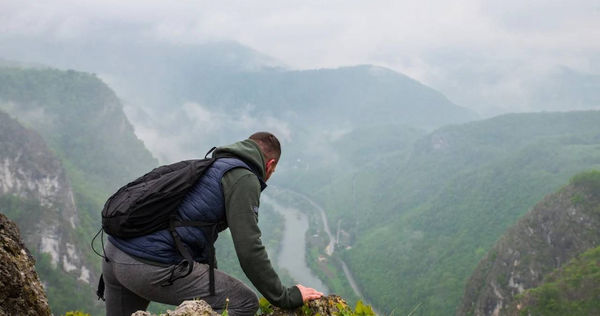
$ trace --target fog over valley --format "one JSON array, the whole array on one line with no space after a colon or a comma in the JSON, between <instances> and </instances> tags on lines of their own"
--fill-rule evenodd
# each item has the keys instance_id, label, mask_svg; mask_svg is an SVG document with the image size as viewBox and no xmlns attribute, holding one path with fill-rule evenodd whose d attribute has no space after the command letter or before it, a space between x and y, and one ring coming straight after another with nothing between
<instances>
[{"instance_id":1,"label":"fog over valley","mask_svg":"<svg viewBox=\"0 0 600 316\"><path fill-rule=\"evenodd\" d=\"M360 299L380 315L491 315L600 313L596 267L599 261L600 139L600 5L595 1L473 1L413 3L406 1L263 1L243 3L232 1L60 1L38 2L5 0L0 3L0 212L18 224L25 244L31 252L54 315L76 310L104 316L106 306L93 295L102 261L88 248L91 239L101 226L100 212L107 198L118 188L158 166L183 160L202 158L210 148L240 141L257 131L271 131L282 144L282 158L261 199L259 217L261 239L283 284L301 283L344 298L353 308ZM220 234L216 245L219 268L250 285L236 254L228 229ZM150 311L163 312L172 306L151 303Z\"/></svg>"}]
</instances>

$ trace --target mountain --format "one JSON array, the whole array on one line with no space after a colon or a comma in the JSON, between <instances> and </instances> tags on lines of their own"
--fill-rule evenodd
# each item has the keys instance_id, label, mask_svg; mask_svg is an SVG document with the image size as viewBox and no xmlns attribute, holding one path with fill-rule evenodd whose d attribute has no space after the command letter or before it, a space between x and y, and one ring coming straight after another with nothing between
<instances>
[{"instance_id":1,"label":"mountain","mask_svg":"<svg viewBox=\"0 0 600 316\"><path fill-rule=\"evenodd\" d=\"M252 71L240 71L229 73L217 73L208 80L204 79L205 74L203 69L190 73L179 84L188 88L181 88L179 104L186 102L195 102L210 108L217 108L232 112L250 106L254 114L258 116L269 114L286 122L297 120L310 126L323 126L327 124L375 125L395 123L429 128L438 127L447 123L462 122L473 118L470 112L452 103L440 93L406 76L382 67L366 65L360 66L325 69L296 71L277 68L268 68ZM174 110L171 104L168 110Z\"/></svg>"},{"instance_id":2,"label":"mountain","mask_svg":"<svg viewBox=\"0 0 600 316\"><path fill-rule=\"evenodd\" d=\"M437 315L454 313L462 294L466 281L478 263L505 230L546 194L555 191L574 174L582 170L600 167L600 112L584 112L512 114L475 122L444 127L417 139L409 146L395 150L373 139L370 145L378 149L368 153L361 167L333 177L323 173L323 182L313 186L308 185L314 179L304 179L293 187L317 201L326 210L329 222L337 226L341 235L349 235L338 247L337 256L345 261L368 301L383 313L407 313L419 305L416 315ZM330 280L327 284L336 292L335 280ZM361 143L353 143L359 149Z\"/></svg>"},{"instance_id":3,"label":"mountain","mask_svg":"<svg viewBox=\"0 0 600 316\"><path fill-rule=\"evenodd\" d=\"M127 33L121 36L66 40L59 44L40 40L14 43L4 51L4 56L93 72L108 83L124 101L129 119L134 123L138 134L162 161L167 162L201 155L214 145L229 143L248 136L249 131L270 130L281 136L285 143L299 142L310 143L320 131L335 133L340 130L372 127L383 124L395 124L430 130L449 124L465 122L477 118L472 112L453 103L440 93L404 75L382 67L367 65L330 69L294 70L259 52L234 42L208 42L201 44L178 44L127 38Z\"/></svg>"},{"instance_id":4,"label":"mountain","mask_svg":"<svg viewBox=\"0 0 600 316\"><path fill-rule=\"evenodd\" d=\"M457 315L496 315L506 313L506 308L515 303L515 297L525 291L554 281L546 280L550 272L563 267L571 260L589 249L597 247L600 243L600 214L597 209L600 202L600 172L594 171L575 175L569 184L555 193L547 196L508 230L504 234L478 265L467 284L464 297ZM593 286L587 289L591 291L597 290ZM570 268L566 268L565 272L569 272Z\"/></svg>"},{"instance_id":5,"label":"mountain","mask_svg":"<svg viewBox=\"0 0 600 316\"><path fill-rule=\"evenodd\" d=\"M304 149L334 139L337 135L357 130L381 129L380 126L402 126L429 130L448 124L464 122L475 118L469 111L454 104L438 92L403 75L384 68L372 66L357 66L344 68L297 71L274 69L229 74L223 78L217 77L213 82L205 83L191 75L182 85L190 86L185 96L168 103L168 107L151 107L130 103L128 114L152 150L163 160L169 161L202 154L215 144L226 144L246 137L254 130L271 130L282 139L287 159L283 161L282 168L289 168L288 162L299 159L322 161L328 159L315 151L308 151Z\"/></svg>"},{"instance_id":6,"label":"mountain","mask_svg":"<svg viewBox=\"0 0 600 316\"><path fill-rule=\"evenodd\" d=\"M72 168L95 179L88 183L104 191L108 188L111 192L115 183L122 183L128 180L131 174L135 174L145 166L153 165L157 162L149 155L142 142L135 136L133 127L124 115L120 101L112 90L94 75L70 70L64 71L47 69L0 68L0 108L17 118L40 133L51 147L72 164ZM100 180L102 183L93 183Z\"/></svg>"},{"instance_id":7,"label":"mountain","mask_svg":"<svg viewBox=\"0 0 600 316\"><path fill-rule=\"evenodd\" d=\"M0 153L0 209L17 222L22 231L25 242L37 261L37 269L46 288L52 312L62 314L68 310L83 309L98 314L101 310L92 293L98 279L100 260L89 251L89 242L100 227L100 211L108 195L125 183L156 166L157 162L135 135L122 110L122 106L114 93L94 75L73 71L63 71L46 68L23 68L8 67L0 69L1 148Z\"/></svg>"}]
</instances>

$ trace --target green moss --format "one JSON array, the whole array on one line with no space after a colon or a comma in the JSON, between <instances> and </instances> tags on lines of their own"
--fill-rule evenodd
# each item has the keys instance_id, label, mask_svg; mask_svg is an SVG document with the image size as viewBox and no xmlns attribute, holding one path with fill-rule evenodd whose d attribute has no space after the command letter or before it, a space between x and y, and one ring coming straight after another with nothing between
<instances>
[{"instance_id":1,"label":"green moss","mask_svg":"<svg viewBox=\"0 0 600 316\"><path fill-rule=\"evenodd\" d=\"M571 199L571 201L575 206L580 205L584 202L584 196L582 194L578 193L575 193Z\"/></svg>"}]
</instances>

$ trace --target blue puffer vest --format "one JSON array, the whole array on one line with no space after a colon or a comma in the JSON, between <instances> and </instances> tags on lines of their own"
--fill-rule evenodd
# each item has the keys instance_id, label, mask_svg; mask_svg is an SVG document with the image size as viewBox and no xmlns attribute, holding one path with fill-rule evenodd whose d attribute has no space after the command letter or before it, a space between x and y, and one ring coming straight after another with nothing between
<instances>
[{"instance_id":1,"label":"blue puffer vest","mask_svg":"<svg viewBox=\"0 0 600 316\"><path fill-rule=\"evenodd\" d=\"M218 228L220 232L226 228L226 220L225 209L221 179L226 172L234 168L241 167L253 171L250 167L241 160L234 158L219 158L213 164L193 187L183 200L177 212L178 220L183 221L201 221L209 223L219 223ZM126 239L111 236L107 237L115 246L127 254L154 262L169 264L178 264L183 258L176 249L172 235L165 229L144 236ZM209 258L209 244L210 228L188 227L176 227L177 233L183 241L184 245L190 252L194 260L203 263L207 263Z\"/></svg>"}]
</instances>

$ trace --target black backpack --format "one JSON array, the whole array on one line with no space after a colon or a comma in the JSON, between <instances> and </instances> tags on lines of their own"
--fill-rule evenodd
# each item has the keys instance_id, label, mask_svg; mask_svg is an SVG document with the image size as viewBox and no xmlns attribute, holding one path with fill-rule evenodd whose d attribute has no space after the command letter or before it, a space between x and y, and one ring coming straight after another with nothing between
<instances>
[{"instance_id":1,"label":"black backpack","mask_svg":"<svg viewBox=\"0 0 600 316\"><path fill-rule=\"evenodd\" d=\"M188 160L158 167L144 175L122 187L107 200L102 211L102 228L99 232L105 232L112 236L123 238L129 238L143 236L164 229L168 229L174 240L177 249L184 258L177 266L172 269L170 278L165 286L171 285L177 279L187 277L192 271L194 262L189 251L183 244L175 229L177 227L186 226L209 227L211 232L207 238L209 242L209 271L210 291L211 295L215 296L214 281L215 253L213 244L216 239L217 227L220 223L209 223L198 221L180 221L176 219L176 212L186 194L214 162L217 158L206 158L215 148L213 147L206 155L204 159ZM99 299L104 299L104 283L103 278L101 274L97 292ZM177 267L187 265L188 270L183 276L173 277ZM109 261L108 257L104 256L105 261Z\"/></svg>"}]
</instances>

